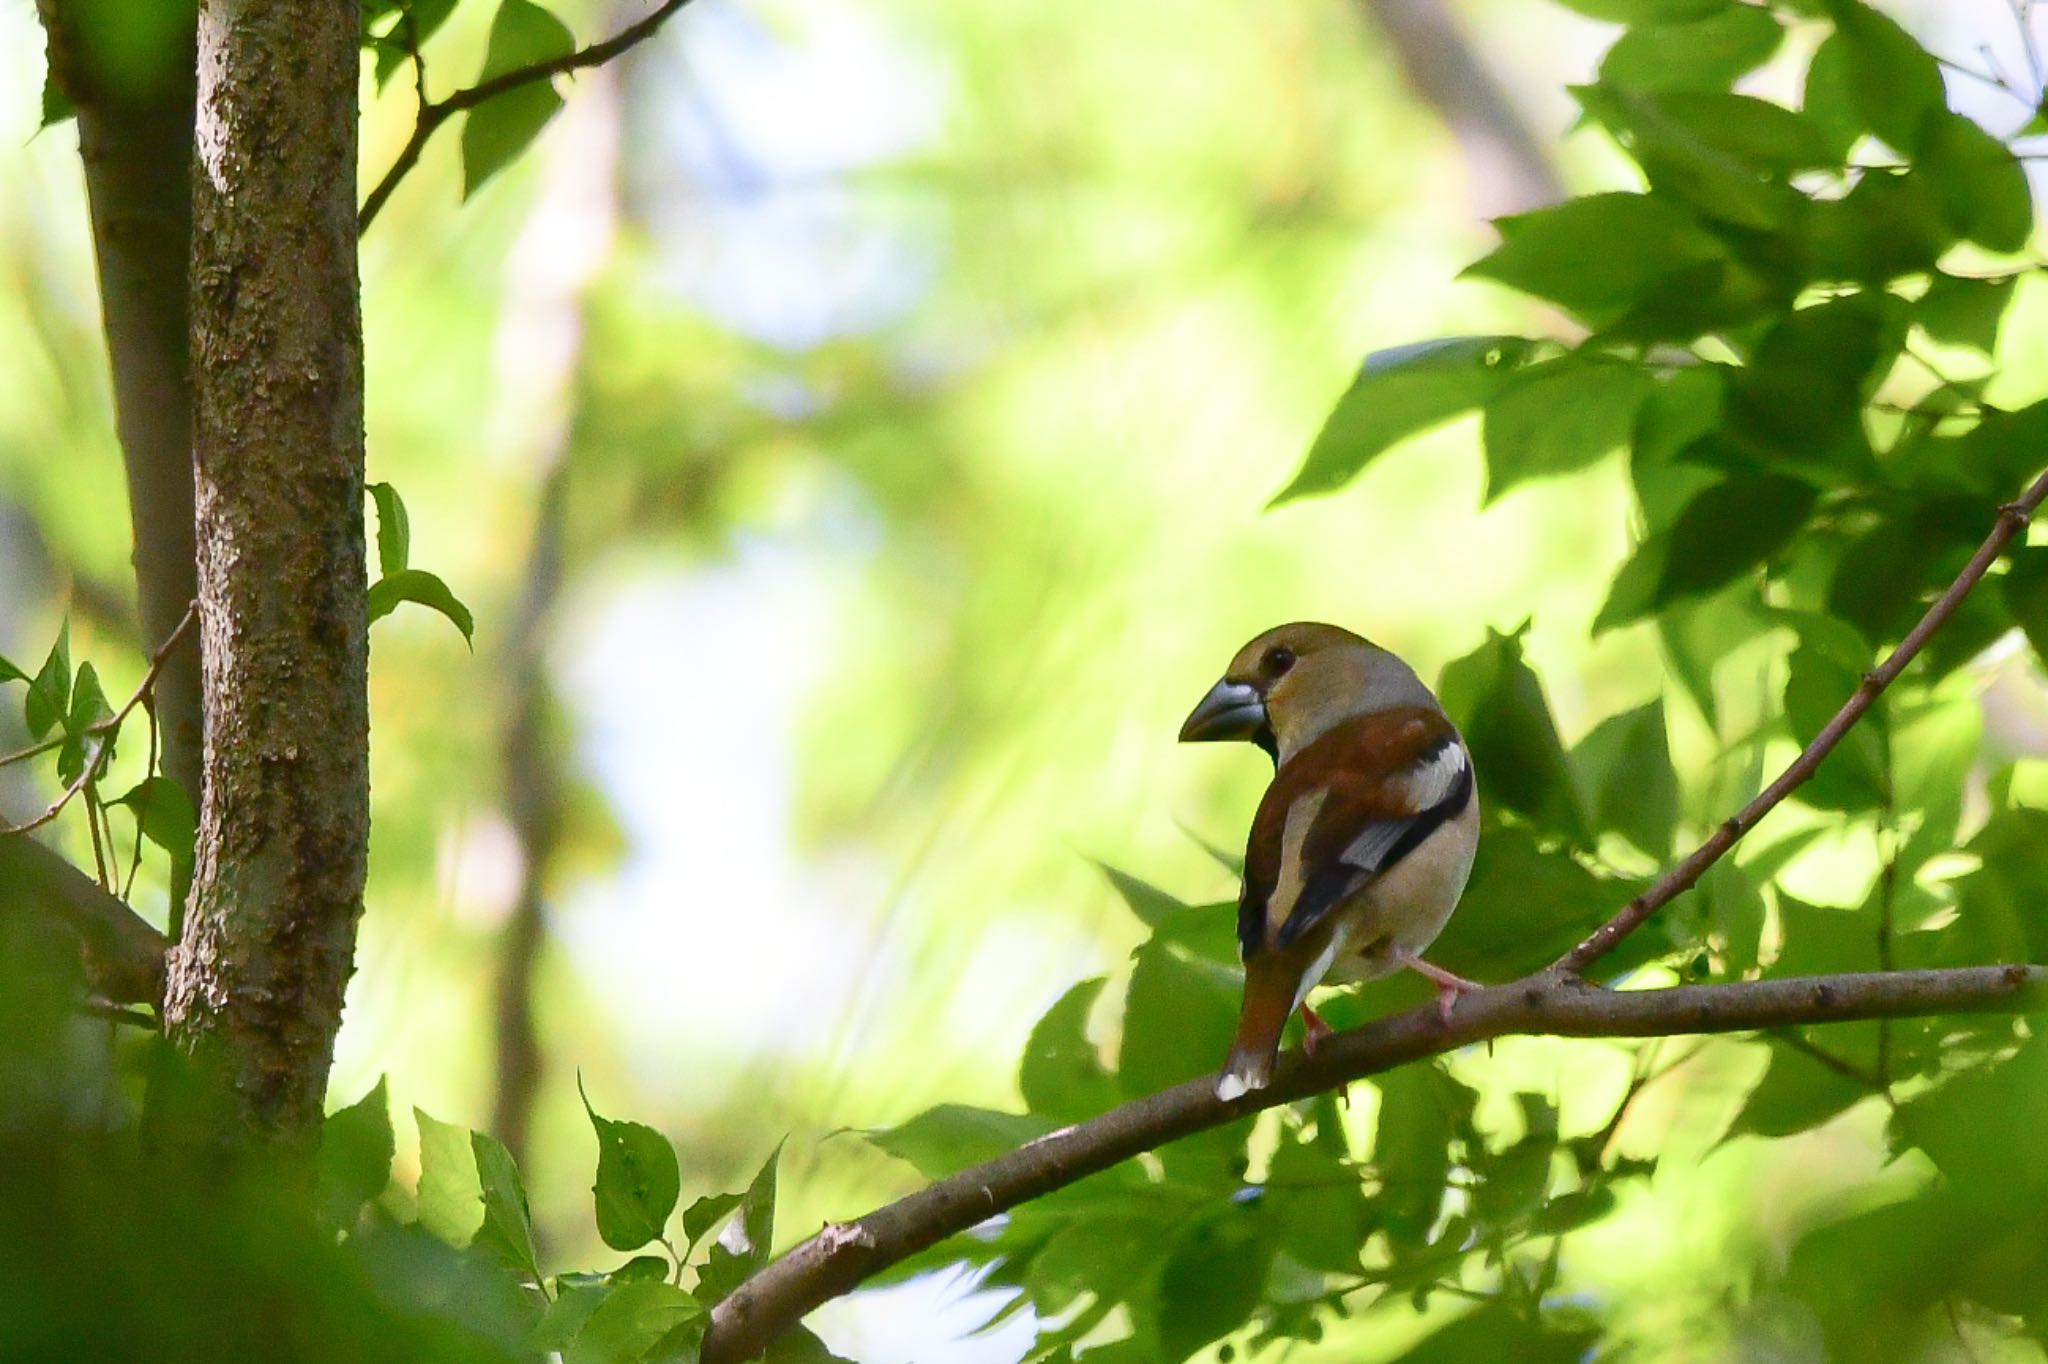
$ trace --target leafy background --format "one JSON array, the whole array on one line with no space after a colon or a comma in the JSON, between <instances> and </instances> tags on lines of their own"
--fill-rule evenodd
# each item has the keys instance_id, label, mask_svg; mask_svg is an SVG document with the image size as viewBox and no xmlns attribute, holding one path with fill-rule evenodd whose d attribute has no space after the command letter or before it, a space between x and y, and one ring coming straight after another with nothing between
<instances>
[{"instance_id":1,"label":"leafy background","mask_svg":"<svg viewBox=\"0 0 2048 1364\"><path fill-rule=\"evenodd\" d=\"M1490 822L1472 892L1439 951L1453 970L1499 978L1552 956L1783 765L2042 464L2047 327L2027 176L2039 81L2004 5L1501 0L1460 15L1581 194L1486 226L1489 192L1353 5L697 3L619 71L489 106L435 144L365 239L372 477L402 491L411 535L384 573L430 571L474 612L474 653L429 613L399 610L374 633L375 849L364 945L336 1070L326 1209L363 1254L323 1309L348 1322L358 1293L439 1340L434 1355L568 1346L578 1359L676 1357L707 1300L774 1245L1037 1132L1214 1066L1230 1024L1229 859L1265 774L1253 753L1175 751L1175 724L1239 641L1280 617L1346 621L1434 676L1477 751ZM2042 1057L2024 1026L1940 1023L1643 1046L1519 1038L1174 1147L1038 1203L817 1316L822 1340L859 1360L1166 1359L1283 1344L1292 1359L2039 1357ZM2041 957L2048 716L2036 647L2048 636L2048 550L2035 535L1808 790L1612 963L1642 982ZM33 675L69 610L69 650L125 697L143 662L120 595L126 552L74 143L62 122L42 131L33 9L0 7L16 98L5 106L0 394L0 650ZM534 746L563 791L531 1005L544 1046L520 1178L492 1126L494 981L532 851L507 721L524 703L508 653L551 515L563 563ZM416 9L434 92L624 23L621 11L471 2ZM405 141L413 110L390 7L368 7L366 184ZM67 1107L119 1119L137 1082L99 1032L49 1025L14 1035L76 1055ZM252 1217L221 1222L220 1276L317 1280L334 1255L271 1256ZM141 1226L108 1212L128 1279L175 1283ZM1398 982L1331 1004L1337 1022L1407 1002ZM50 1251L0 1311L39 1320L33 1287L69 1261ZM160 916L168 858L149 855L137 894ZM700 1263L676 1290L651 1226ZM39 809L55 766L0 796ZM506 1276L549 1277L545 1311Z\"/></svg>"}]
</instances>

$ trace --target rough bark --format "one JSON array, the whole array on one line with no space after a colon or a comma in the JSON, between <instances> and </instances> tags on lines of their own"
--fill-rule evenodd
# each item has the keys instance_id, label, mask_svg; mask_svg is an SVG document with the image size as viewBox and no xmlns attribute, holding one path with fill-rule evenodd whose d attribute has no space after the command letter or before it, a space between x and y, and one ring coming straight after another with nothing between
<instances>
[{"instance_id":1,"label":"rough bark","mask_svg":"<svg viewBox=\"0 0 2048 1364\"><path fill-rule=\"evenodd\" d=\"M49 42L51 78L75 107L119 434L127 478L142 640L153 643L169 637L196 595L191 401L189 379L188 265L191 251L191 167L195 105L194 22L191 0L165 0L150 20L162 26L146 44L109 28L136 21L126 10L74 0L37 0ZM153 698L161 736L163 771L198 801L202 772L203 730L199 657L195 649L168 661Z\"/></svg>"},{"instance_id":2,"label":"rough bark","mask_svg":"<svg viewBox=\"0 0 2048 1364\"><path fill-rule=\"evenodd\" d=\"M1512 1034L1578 1037L1638 1037L1732 1032L1828 1022L1965 1012L2030 1012L2048 1006L2048 967L2012 965L1799 978L1639 991L1610 991L1555 972L1466 996L1447 1025L1431 1005L1325 1038L1313 1057L1295 1050L1284 1055L1270 1086L1227 1104L1216 1097L1213 1075L1199 1077L1058 1131L911 1194L853 1222L829 1225L756 1274L716 1306L700 1355L703 1364L734 1364L754 1358L803 1315L911 1255L1016 1206L1181 1137L1471 1043Z\"/></svg>"},{"instance_id":3,"label":"rough bark","mask_svg":"<svg viewBox=\"0 0 2048 1364\"><path fill-rule=\"evenodd\" d=\"M195 880L182 938L170 957L165 1030L195 1066L203 1104L224 1138L298 1143L316 1133L361 910L369 826L361 347L355 213L359 8L354 0L204 0L199 13L192 315L199 580L207 725L204 790Z\"/></svg>"}]
</instances>

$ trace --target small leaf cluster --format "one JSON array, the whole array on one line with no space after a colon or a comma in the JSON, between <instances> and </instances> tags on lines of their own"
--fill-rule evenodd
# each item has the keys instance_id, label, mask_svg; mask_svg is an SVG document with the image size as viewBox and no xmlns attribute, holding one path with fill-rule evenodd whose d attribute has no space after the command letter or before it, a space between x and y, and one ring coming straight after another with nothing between
<instances>
[{"instance_id":1,"label":"small leaf cluster","mask_svg":"<svg viewBox=\"0 0 2048 1364\"><path fill-rule=\"evenodd\" d=\"M329 1116L319 1154L318 1203L322 1223L346 1239L368 1238L393 1225L410 1226L454 1250L501 1285L493 1334L516 1341L515 1354L526 1358L559 1357L567 1364L691 1364L697 1357L711 1308L768 1260L773 1240L779 1145L744 1191L700 1196L680 1210L680 1167L674 1148L662 1134L645 1124L605 1117L583 1100L599 1148L592 1192L596 1230L606 1246L631 1257L609 1270L544 1271L526 1191L514 1158L499 1140L414 1110L419 1134L420 1172L409 1217L390 1181L395 1145L383 1082L361 1100ZM806 1332L799 1332L769 1356L782 1361L829 1361L832 1357Z\"/></svg>"},{"instance_id":2,"label":"small leaf cluster","mask_svg":"<svg viewBox=\"0 0 2048 1364\"><path fill-rule=\"evenodd\" d=\"M366 489L377 511L376 545L380 576L368 589L366 619L372 623L394 611L401 603L410 602L431 608L449 620L473 648L475 623L473 615L438 575L409 566L411 537L409 516L397 490L390 483L370 483Z\"/></svg>"},{"instance_id":3,"label":"small leaf cluster","mask_svg":"<svg viewBox=\"0 0 2048 1364\"><path fill-rule=\"evenodd\" d=\"M33 674L0 655L0 685L23 682L22 722L31 743L26 747L0 757L0 767L52 755L61 804L75 793L90 822L104 884L112 889L114 833L109 810L125 810L134 831L132 860L138 865L144 840L162 850L172 863L174 880L189 874L194 856L196 817L192 801L176 782L154 770L155 744L150 744L150 770L120 795L104 796L99 788L117 754L124 719L109 701L92 661L73 662L69 618L63 621L42 663ZM0 819L0 838L10 836Z\"/></svg>"}]
</instances>

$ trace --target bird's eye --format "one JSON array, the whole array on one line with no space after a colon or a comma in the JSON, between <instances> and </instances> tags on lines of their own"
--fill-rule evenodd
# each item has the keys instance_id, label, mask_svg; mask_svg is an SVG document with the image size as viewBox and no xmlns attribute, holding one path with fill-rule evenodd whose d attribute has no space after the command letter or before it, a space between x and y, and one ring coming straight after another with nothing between
<instances>
[{"instance_id":1,"label":"bird's eye","mask_svg":"<svg viewBox=\"0 0 2048 1364\"><path fill-rule=\"evenodd\" d=\"M1262 661L1262 670L1269 678L1277 678L1286 673L1296 661L1296 656L1293 651L1283 646L1276 646L1267 651Z\"/></svg>"}]
</instances>

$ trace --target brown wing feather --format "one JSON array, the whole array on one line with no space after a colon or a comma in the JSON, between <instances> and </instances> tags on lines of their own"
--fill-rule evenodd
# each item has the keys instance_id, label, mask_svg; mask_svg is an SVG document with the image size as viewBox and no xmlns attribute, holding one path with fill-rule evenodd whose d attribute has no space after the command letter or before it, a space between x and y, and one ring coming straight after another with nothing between
<instances>
[{"instance_id":1,"label":"brown wing feather","mask_svg":"<svg viewBox=\"0 0 2048 1364\"><path fill-rule=\"evenodd\" d=\"M1304 898L1304 889L1324 871L1341 875L1344 854L1370 825L1410 818L1418 812L1411 775L1421 758L1457 737L1455 729L1440 712L1425 707L1402 707L1342 721L1290 760L1276 774L1256 813L1247 847L1245 882L1240 907L1240 948L1247 959L1269 946ZM1303 799L1314 799L1319 791L1323 796L1304 832L1297 829L1299 874L1280 885L1288 850L1288 818ZM1318 898L1341 897L1349 891L1324 878ZM1361 883L1371 872L1360 870Z\"/></svg>"}]
</instances>

